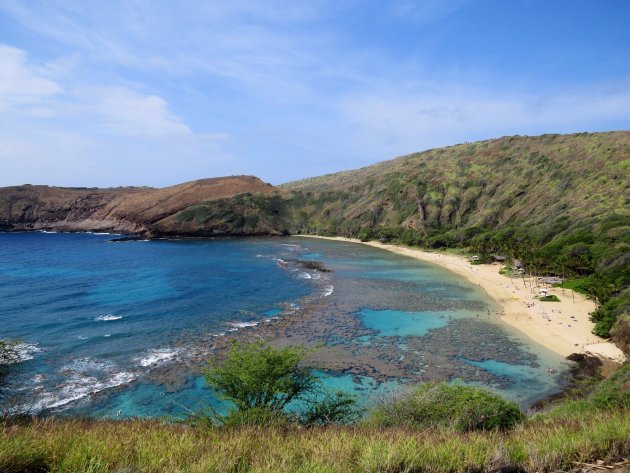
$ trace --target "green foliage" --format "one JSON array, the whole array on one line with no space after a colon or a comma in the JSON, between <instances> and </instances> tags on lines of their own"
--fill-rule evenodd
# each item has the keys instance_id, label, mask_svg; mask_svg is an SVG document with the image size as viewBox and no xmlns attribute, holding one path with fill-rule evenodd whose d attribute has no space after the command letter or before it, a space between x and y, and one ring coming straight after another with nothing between
<instances>
[{"instance_id":1,"label":"green foliage","mask_svg":"<svg viewBox=\"0 0 630 473\"><path fill-rule=\"evenodd\" d=\"M287 202L288 214L308 215L309 226L300 226L301 231L319 234L357 237L364 241L373 240L433 248L463 247L481 256L499 253L522 260L528 272L553 275L580 281L576 286L603 307L594 317L606 320L598 325L598 334L607 336L617 314L620 301L607 306L609 301L617 298L630 284L630 226L627 191L623 177L627 174L630 160L630 132L561 135L534 137L509 137L472 144L454 146L410 155L362 169L305 180L283 186L292 196Z\"/></svg>"},{"instance_id":2,"label":"green foliage","mask_svg":"<svg viewBox=\"0 0 630 473\"><path fill-rule=\"evenodd\" d=\"M593 463L601 458L610 463L630 457L630 411L618 410L568 417L556 417L552 422L542 419L526 423L511 432L486 431L465 433L428 429L420 431L401 428L357 428L287 429L283 427L246 426L238 428L204 430L147 420L113 421L90 421L74 419L37 420L23 425L4 424L0 442L0 471L8 473L46 471L61 473L88 472L198 473L227 472L276 473L311 472L332 473L363 472L416 472L457 473L491 471L566 471L575 467L574 462Z\"/></svg>"},{"instance_id":3,"label":"green foliage","mask_svg":"<svg viewBox=\"0 0 630 473\"><path fill-rule=\"evenodd\" d=\"M287 211L287 201L278 194L241 194L231 198L219 199L194 205L183 210L176 215L177 221L195 224L192 234L199 233L204 236L209 233L215 235L227 234L232 235L250 235L274 233L279 234L288 234Z\"/></svg>"},{"instance_id":4,"label":"green foliage","mask_svg":"<svg viewBox=\"0 0 630 473\"><path fill-rule=\"evenodd\" d=\"M587 415L600 416L606 411L630 410L630 362L626 362L607 378L602 380L587 379L579 385L570 399L559 402L553 403L543 412L534 415L533 420L536 421L542 419L553 422L559 418L580 418Z\"/></svg>"},{"instance_id":5,"label":"green foliage","mask_svg":"<svg viewBox=\"0 0 630 473\"><path fill-rule=\"evenodd\" d=\"M370 228L362 228L358 234L357 233L357 237L360 241L364 242L369 241L374 238L374 231Z\"/></svg>"},{"instance_id":6,"label":"green foliage","mask_svg":"<svg viewBox=\"0 0 630 473\"><path fill-rule=\"evenodd\" d=\"M618 317L624 313L630 313L630 289L626 289L617 297L611 298L605 303L597 308L591 315L591 319L595 324L594 333L602 337L606 338L610 336L610 331Z\"/></svg>"},{"instance_id":7,"label":"green foliage","mask_svg":"<svg viewBox=\"0 0 630 473\"><path fill-rule=\"evenodd\" d=\"M556 295L550 294L552 295L543 296L539 297L539 300L545 302L560 302L560 300Z\"/></svg>"},{"instance_id":8,"label":"green foliage","mask_svg":"<svg viewBox=\"0 0 630 473\"><path fill-rule=\"evenodd\" d=\"M619 368L608 378L597 384L594 390L589 396L589 400L594 407L602 409L630 409L630 362L627 362Z\"/></svg>"},{"instance_id":9,"label":"green foliage","mask_svg":"<svg viewBox=\"0 0 630 473\"><path fill-rule=\"evenodd\" d=\"M525 419L525 415L515 403L508 401L486 389L462 385L451 385L444 383L427 383L416 387L408 393L378 405L367 422L379 426L402 426L412 428L452 428L459 431L486 430L507 430L513 428Z\"/></svg>"},{"instance_id":10,"label":"green foliage","mask_svg":"<svg viewBox=\"0 0 630 473\"><path fill-rule=\"evenodd\" d=\"M271 413L262 407L232 412L224 427L208 429L193 428L187 425L142 419L129 420L33 419L12 422L5 418L0 437L0 472L46 471L65 472L109 472L140 471L148 473L244 472L269 473L310 472L343 473L352 471L389 472L431 471L437 473L484 471L568 471L580 462L591 463L601 459L609 464L630 457L630 364L626 363L608 379L590 386L583 399L564 402L559 406L533 415L511 430L500 431L495 421L489 429L461 432L438 421L418 429L409 427L400 411L391 426L380 424L356 427L330 426L324 428L304 429L286 421L285 413ZM492 419L494 402L469 402L470 397L460 392L450 404L433 404L442 417L449 417L448 406L478 417L477 405L489 406Z\"/></svg>"},{"instance_id":11,"label":"green foliage","mask_svg":"<svg viewBox=\"0 0 630 473\"><path fill-rule=\"evenodd\" d=\"M568 279L564 281L558 287L569 289L582 294L587 295L589 294L589 288L591 288L593 276L589 276L578 278Z\"/></svg>"},{"instance_id":12,"label":"green foliage","mask_svg":"<svg viewBox=\"0 0 630 473\"><path fill-rule=\"evenodd\" d=\"M273 411L282 411L291 401L302 399L316 388L318 382L311 367L299 365L305 354L305 348L292 346L276 349L263 342L255 342L247 345L236 343L231 347L223 360L214 360L205 374L206 383L216 391L221 398L233 402L238 409L264 408Z\"/></svg>"},{"instance_id":13,"label":"green foliage","mask_svg":"<svg viewBox=\"0 0 630 473\"><path fill-rule=\"evenodd\" d=\"M354 420L359 413L355 408L356 401L354 397L341 392L330 394L323 391L320 381L313 373L313 368L302 364L306 351L304 347L290 346L277 349L261 341L248 344L235 343L221 360L213 360L204 375L208 385L216 391L220 398L230 401L236 408L224 416L214 415L216 423L227 425L256 424L298 422L304 425L323 425L331 423L348 423ZM299 402L302 408L294 412L289 410L290 403Z\"/></svg>"},{"instance_id":14,"label":"green foliage","mask_svg":"<svg viewBox=\"0 0 630 473\"><path fill-rule=\"evenodd\" d=\"M213 415L211 420L216 421L218 420L220 425L230 427L235 427L247 425L252 426L282 427L291 425L292 421L289 415L282 411L274 410L265 407L260 406L241 409L235 409L230 411L224 416Z\"/></svg>"},{"instance_id":15,"label":"green foliage","mask_svg":"<svg viewBox=\"0 0 630 473\"><path fill-rule=\"evenodd\" d=\"M356 408L356 397L341 391L332 394L328 393L310 400L306 410L300 414L300 422L304 425L312 426L319 425L326 425L334 423L339 424L349 424L355 421L361 412Z\"/></svg>"}]
</instances>

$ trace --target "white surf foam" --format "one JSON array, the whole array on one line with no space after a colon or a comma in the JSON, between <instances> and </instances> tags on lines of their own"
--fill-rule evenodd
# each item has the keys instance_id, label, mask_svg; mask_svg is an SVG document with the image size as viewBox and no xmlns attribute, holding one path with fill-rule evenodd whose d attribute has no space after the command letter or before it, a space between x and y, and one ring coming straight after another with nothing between
<instances>
[{"instance_id":1,"label":"white surf foam","mask_svg":"<svg viewBox=\"0 0 630 473\"><path fill-rule=\"evenodd\" d=\"M34 412L39 412L45 410L58 408L91 395L95 394L105 389L111 388L132 382L137 378L133 373L127 372L118 372L111 375L103 381L99 381L96 377L86 375L82 373L77 373L69 377L65 383L60 386L53 392L46 392L42 393L38 401L29 406L25 406L27 411Z\"/></svg>"},{"instance_id":2,"label":"white surf foam","mask_svg":"<svg viewBox=\"0 0 630 473\"><path fill-rule=\"evenodd\" d=\"M259 324L259 322L233 322L229 325L238 329L239 328L251 327L255 326Z\"/></svg>"},{"instance_id":3,"label":"white surf foam","mask_svg":"<svg viewBox=\"0 0 630 473\"><path fill-rule=\"evenodd\" d=\"M325 297L327 297L333 294L334 290L334 286L332 285L330 285L324 290L323 295Z\"/></svg>"},{"instance_id":4,"label":"white surf foam","mask_svg":"<svg viewBox=\"0 0 630 473\"><path fill-rule=\"evenodd\" d=\"M97 317L93 320L100 321L111 321L118 320L123 318L123 316L120 316L112 314L106 314Z\"/></svg>"},{"instance_id":5,"label":"white surf foam","mask_svg":"<svg viewBox=\"0 0 630 473\"><path fill-rule=\"evenodd\" d=\"M17 363L30 360L34 358L35 354L43 351L37 344L29 343L19 343L13 347L13 356L8 360L8 364Z\"/></svg>"},{"instance_id":6,"label":"white surf foam","mask_svg":"<svg viewBox=\"0 0 630 473\"><path fill-rule=\"evenodd\" d=\"M304 272L300 272L297 277L301 279L312 279L312 278L311 274Z\"/></svg>"},{"instance_id":7,"label":"white surf foam","mask_svg":"<svg viewBox=\"0 0 630 473\"><path fill-rule=\"evenodd\" d=\"M34 383L38 384L43 382L46 378L44 374L39 373L34 376L31 381Z\"/></svg>"},{"instance_id":8,"label":"white surf foam","mask_svg":"<svg viewBox=\"0 0 630 473\"><path fill-rule=\"evenodd\" d=\"M62 382L49 391L40 384L47 378L42 374L38 374L32 379L33 383L38 385L35 389L37 393L35 401L17 408L15 412L30 412L34 413L46 410L59 408L73 402L97 393L103 390L130 383L136 379L136 374L125 371L116 372L116 366L110 361L96 360L88 357L71 360L58 371L64 377Z\"/></svg>"},{"instance_id":9,"label":"white surf foam","mask_svg":"<svg viewBox=\"0 0 630 473\"><path fill-rule=\"evenodd\" d=\"M140 365L144 367L153 367L165 364L172 360L180 351L176 349L162 348L164 349L154 349L150 350L148 355L145 357L137 360Z\"/></svg>"},{"instance_id":10,"label":"white surf foam","mask_svg":"<svg viewBox=\"0 0 630 473\"><path fill-rule=\"evenodd\" d=\"M95 360L89 357L73 359L72 361L62 367L60 371L63 373L70 372L86 373L89 372L110 372L114 367L113 363L109 361Z\"/></svg>"}]
</instances>

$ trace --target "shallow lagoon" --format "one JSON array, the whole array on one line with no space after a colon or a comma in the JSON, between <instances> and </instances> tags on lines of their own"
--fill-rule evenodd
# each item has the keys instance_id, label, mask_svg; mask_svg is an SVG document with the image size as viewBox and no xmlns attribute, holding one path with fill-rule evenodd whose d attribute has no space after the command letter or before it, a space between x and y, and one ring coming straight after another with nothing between
<instances>
[{"instance_id":1,"label":"shallow lagoon","mask_svg":"<svg viewBox=\"0 0 630 473\"><path fill-rule=\"evenodd\" d=\"M199 366L226 337L261 335L284 342L324 344L317 364L334 369L321 374L327 385L351 390L367 402L374 392L408 382L436 379L461 380L493 387L525 405L560 388L566 366L560 357L530 342L498 322L489 311L496 309L485 293L443 269L373 248L341 242L299 238L271 238L109 243L109 235L21 233L0 235L0 295L4 303L0 311L1 336L23 339L25 360L19 374L11 380L18 400L12 409L105 416L144 416L181 415L205 405L218 404L199 376ZM324 273L302 268L295 259L323 261L332 272ZM553 377L544 370L550 367L557 372Z\"/></svg>"}]
</instances>

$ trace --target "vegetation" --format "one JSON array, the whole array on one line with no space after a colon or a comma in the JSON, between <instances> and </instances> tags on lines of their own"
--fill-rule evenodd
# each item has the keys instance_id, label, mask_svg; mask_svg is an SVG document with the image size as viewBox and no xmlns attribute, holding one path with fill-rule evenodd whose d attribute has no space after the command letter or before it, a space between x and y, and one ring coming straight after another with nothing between
<instances>
[{"instance_id":1,"label":"vegetation","mask_svg":"<svg viewBox=\"0 0 630 473\"><path fill-rule=\"evenodd\" d=\"M630 407L630 362L626 362L612 374L609 378L601 380L591 379L584 379L574 387L572 391L566 393L568 397L549 405L546 410L533 416L531 420L543 420L548 423L552 422L556 418L582 418L585 414L597 416L608 411L628 411Z\"/></svg>"},{"instance_id":2,"label":"vegetation","mask_svg":"<svg viewBox=\"0 0 630 473\"><path fill-rule=\"evenodd\" d=\"M411 430L395 427L319 427L307 429L267 426L223 427L208 430L147 420L99 421L53 419L3 425L0 437L0 470L8 473L28 471L83 472L118 472L122 471L163 472L340 472L387 472L550 471L567 470L575 467L575 462L593 462L600 459L611 463L630 456L630 413L626 410L607 410L594 414L587 411L571 415L539 416L506 433L495 431L456 432L437 429Z\"/></svg>"},{"instance_id":3,"label":"vegetation","mask_svg":"<svg viewBox=\"0 0 630 473\"><path fill-rule=\"evenodd\" d=\"M234 407L226 416L214 412L209 416L195 416L193 420L197 423L202 419L208 424L235 425L254 424L263 425L294 422L303 425L325 425L331 423L350 423L358 414L353 397L341 392L331 394L323 391L320 380L313 374L314 368L301 364L306 353L304 347L290 346L278 349L261 341L248 344L235 343L222 360L214 360L205 374L206 383L215 390L220 398L229 401Z\"/></svg>"},{"instance_id":4,"label":"vegetation","mask_svg":"<svg viewBox=\"0 0 630 473\"><path fill-rule=\"evenodd\" d=\"M565 280L562 284L557 285L557 286L565 289L569 289L581 294L589 295L589 288L592 283L592 276L585 277L569 279Z\"/></svg>"},{"instance_id":5,"label":"vegetation","mask_svg":"<svg viewBox=\"0 0 630 473\"><path fill-rule=\"evenodd\" d=\"M367 422L371 425L384 426L400 426L419 429L424 428L450 428L460 431L487 430L510 430L525 419L525 415L515 403L507 401L498 395L482 388L462 385L451 385L444 383L426 383L418 386L409 392L382 403L375 408Z\"/></svg>"},{"instance_id":6,"label":"vegetation","mask_svg":"<svg viewBox=\"0 0 630 473\"><path fill-rule=\"evenodd\" d=\"M545 302L559 302L560 300L556 295L550 294L552 295L543 296L539 297L539 300Z\"/></svg>"},{"instance_id":7,"label":"vegetation","mask_svg":"<svg viewBox=\"0 0 630 473\"><path fill-rule=\"evenodd\" d=\"M630 288L625 288L617 297L611 297L598 307L592 315L592 318L596 323L595 333L603 337L609 337L612 329L620 315L625 314L630 314Z\"/></svg>"},{"instance_id":8,"label":"vegetation","mask_svg":"<svg viewBox=\"0 0 630 473\"><path fill-rule=\"evenodd\" d=\"M289 230L287 209L284 200L277 194L255 194L245 193L234 197L213 200L196 204L178 213L175 218L181 223L188 223L193 224L191 232L197 235L254 235L277 234L288 234Z\"/></svg>"},{"instance_id":9,"label":"vegetation","mask_svg":"<svg viewBox=\"0 0 630 473\"><path fill-rule=\"evenodd\" d=\"M569 278L567 285L587 294L597 302L599 308L593 315L596 334L607 338L619 314L630 311L630 219L628 208L630 196L625 178L630 167L630 132L605 133L523 137L517 136L432 150L402 157L365 168L286 184L282 188L291 195L286 201L287 212L293 214L290 232L345 236L432 248L466 248L485 262L495 253L522 260L528 273L538 275L555 275Z\"/></svg>"},{"instance_id":10,"label":"vegetation","mask_svg":"<svg viewBox=\"0 0 630 473\"><path fill-rule=\"evenodd\" d=\"M44 471L67 472L119 472L123 471L168 472L386 472L553 471L572 469L578 464L601 460L610 465L630 456L630 364L625 364L609 378L580 391L581 397L557 403L546 410L527 417L513 405L485 391L467 387L435 384L416 387L409 396L394 400L395 410L391 404L377 406L365 423L351 426L330 425L322 427L313 423L307 429L298 423L277 422L270 416L264 424L254 415L255 422L238 422L201 428L194 425L153 420L95 421L76 419L8 419L0 424L0 472ZM306 381L295 383L269 373L276 371L293 372L303 350L296 348L273 350L260 343L247 348L239 346L217 367L237 369L242 375L235 380L238 386L247 373L272 379L269 385L278 387L278 405L282 405L295 385L310 385L310 373L297 367L296 377ZM267 406L275 404L269 396L252 396L253 384L225 390L233 393L244 408L235 410L245 418L255 410L271 414ZM235 362L250 363L250 355L260 352L265 360L261 369L241 369ZM223 384L230 377L222 377L213 366L210 372ZM407 422L406 413L412 414L413 422Z\"/></svg>"}]
</instances>

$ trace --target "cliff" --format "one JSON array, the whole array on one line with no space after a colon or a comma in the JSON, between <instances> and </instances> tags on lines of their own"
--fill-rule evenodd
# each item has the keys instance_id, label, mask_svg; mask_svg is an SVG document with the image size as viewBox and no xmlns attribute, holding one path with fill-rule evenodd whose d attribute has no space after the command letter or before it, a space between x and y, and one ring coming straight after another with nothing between
<instances>
[{"instance_id":1,"label":"cliff","mask_svg":"<svg viewBox=\"0 0 630 473\"><path fill-rule=\"evenodd\" d=\"M100 189L66 188L26 185L0 189L0 229L12 231L21 230L94 231L105 231L135 235L158 236L163 232L174 234L186 231L186 225L181 225L172 216L197 203L229 198L247 192L264 194L273 190L271 186L252 176L233 176L199 180L160 189L148 188L120 188Z\"/></svg>"}]
</instances>

